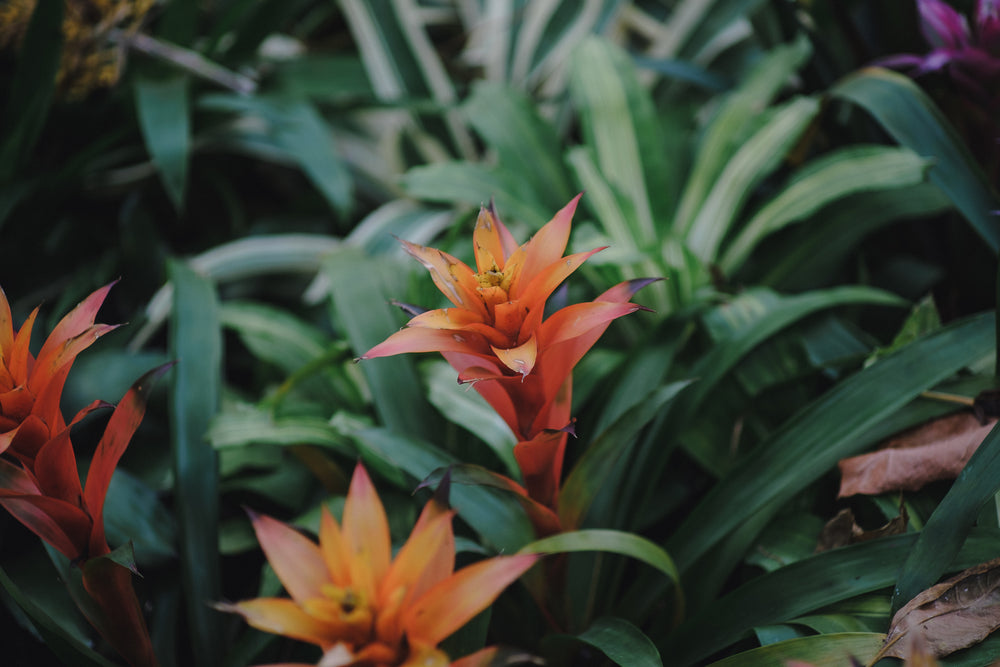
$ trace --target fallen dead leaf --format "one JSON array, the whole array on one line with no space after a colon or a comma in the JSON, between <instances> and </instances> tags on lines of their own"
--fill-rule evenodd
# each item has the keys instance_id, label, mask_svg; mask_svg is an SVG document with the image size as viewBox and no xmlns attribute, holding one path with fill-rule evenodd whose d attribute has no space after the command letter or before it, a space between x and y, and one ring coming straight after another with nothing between
<instances>
[{"instance_id":1,"label":"fallen dead leaf","mask_svg":"<svg viewBox=\"0 0 1000 667\"><path fill-rule=\"evenodd\" d=\"M899 514L881 527L873 530L865 530L858 525L851 509L847 508L843 509L834 517L824 525L817 542L815 553L891 535L895 535L905 533L908 525L908 517L905 506L901 504Z\"/></svg>"},{"instance_id":2,"label":"fallen dead leaf","mask_svg":"<svg viewBox=\"0 0 1000 667\"><path fill-rule=\"evenodd\" d=\"M1000 626L1000 559L996 559L969 569L950 579L929 588L919 594L897 612L892 619L885 643L870 664L873 664L883 657L895 657L907 660L909 664L922 665L935 664L925 659L942 657L980 642ZM914 647L919 647L917 655L910 655Z\"/></svg>"},{"instance_id":3,"label":"fallen dead leaf","mask_svg":"<svg viewBox=\"0 0 1000 667\"><path fill-rule=\"evenodd\" d=\"M906 431L887 441L880 450L839 461L842 478L838 498L859 494L873 495L894 491L914 491L933 481L956 478L997 420L993 418L984 425L973 414L965 412L947 416Z\"/></svg>"}]
</instances>

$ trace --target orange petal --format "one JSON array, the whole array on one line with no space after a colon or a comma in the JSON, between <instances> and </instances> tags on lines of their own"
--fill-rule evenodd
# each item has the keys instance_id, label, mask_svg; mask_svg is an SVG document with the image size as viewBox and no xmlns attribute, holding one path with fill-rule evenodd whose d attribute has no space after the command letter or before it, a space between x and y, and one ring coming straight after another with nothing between
<instances>
[{"instance_id":1,"label":"orange petal","mask_svg":"<svg viewBox=\"0 0 1000 667\"><path fill-rule=\"evenodd\" d=\"M378 584L385 576L391 560L391 539L386 515L380 499L364 467L359 463L355 469L344 507L343 518L343 533L350 552L351 581L371 600L376 599Z\"/></svg>"},{"instance_id":2,"label":"orange petal","mask_svg":"<svg viewBox=\"0 0 1000 667\"><path fill-rule=\"evenodd\" d=\"M596 298L595 301L608 302L624 302L629 301L634 294L644 287L662 279L659 278L639 278L622 282L609 289Z\"/></svg>"},{"instance_id":3,"label":"orange petal","mask_svg":"<svg viewBox=\"0 0 1000 667\"><path fill-rule=\"evenodd\" d=\"M521 330L528 311L524 303L519 301L508 301L497 304L494 308L494 325L497 330L504 332L507 338L514 341Z\"/></svg>"},{"instance_id":4,"label":"orange petal","mask_svg":"<svg viewBox=\"0 0 1000 667\"><path fill-rule=\"evenodd\" d=\"M433 587L404 613L404 627L411 642L418 645L435 646L491 604L502 591L534 564L538 557L532 553L513 556L492 558L462 569Z\"/></svg>"},{"instance_id":5,"label":"orange petal","mask_svg":"<svg viewBox=\"0 0 1000 667\"><path fill-rule=\"evenodd\" d=\"M604 326L617 318L639 310L641 306L629 303L598 302L594 301L570 305L553 314L540 325L538 332L539 346L545 348L567 340L579 337L597 327Z\"/></svg>"},{"instance_id":6,"label":"orange petal","mask_svg":"<svg viewBox=\"0 0 1000 667\"><path fill-rule=\"evenodd\" d=\"M29 350L30 341L33 325L38 314L37 306L29 315L15 336L10 355L7 359L8 369L15 380L15 384L26 385L28 380L28 371L31 358Z\"/></svg>"},{"instance_id":7,"label":"orange petal","mask_svg":"<svg viewBox=\"0 0 1000 667\"><path fill-rule=\"evenodd\" d=\"M571 222L582 193L576 196L565 206L524 245L525 256L516 281L523 288L535 278L544 269L561 258L566 248L570 232ZM517 284L511 286L512 295L519 294Z\"/></svg>"},{"instance_id":8,"label":"orange petal","mask_svg":"<svg viewBox=\"0 0 1000 667\"><path fill-rule=\"evenodd\" d=\"M501 232L493 211L485 207L481 207L477 220L473 235L474 250L478 272L483 273L493 270L503 271L506 258L501 237Z\"/></svg>"},{"instance_id":9,"label":"orange petal","mask_svg":"<svg viewBox=\"0 0 1000 667\"><path fill-rule=\"evenodd\" d=\"M536 336L532 336L523 344L514 348L504 349L499 349L492 346L493 351L503 364L515 372L520 374L522 378L530 374L535 364L538 349Z\"/></svg>"},{"instance_id":10,"label":"orange petal","mask_svg":"<svg viewBox=\"0 0 1000 667\"><path fill-rule=\"evenodd\" d=\"M95 529L91 539L91 549L95 550L105 543L103 517L103 506L113 472L144 417L147 399L153 383L174 364L166 364L146 373L133 384L115 408L106 426L91 462L84 491L85 504L95 521Z\"/></svg>"},{"instance_id":11,"label":"orange petal","mask_svg":"<svg viewBox=\"0 0 1000 667\"><path fill-rule=\"evenodd\" d=\"M486 310L476 292L478 282L472 269L458 259L440 250L422 246L400 240L406 251L428 269L435 284L442 293L455 305L476 312L485 318Z\"/></svg>"},{"instance_id":12,"label":"orange petal","mask_svg":"<svg viewBox=\"0 0 1000 667\"><path fill-rule=\"evenodd\" d=\"M544 306L546 301L551 294L561 283L590 257L604 248L597 248L593 250L568 256L555 262L544 269L520 292L515 296L512 289L512 297L519 298L522 302L527 311L519 336L523 338L534 332L541 322L544 314Z\"/></svg>"},{"instance_id":13,"label":"orange petal","mask_svg":"<svg viewBox=\"0 0 1000 667\"><path fill-rule=\"evenodd\" d=\"M28 386L32 391L40 393L42 388L48 383L52 381L57 372L65 366L72 364L78 354L91 345L99 338L105 334L116 329L119 325L108 325L100 324L92 326L75 336L66 340L56 347L48 349L44 358L40 353L32 369L28 382Z\"/></svg>"},{"instance_id":14,"label":"orange petal","mask_svg":"<svg viewBox=\"0 0 1000 667\"><path fill-rule=\"evenodd\" d=\"M483 323L483 319L475 312L462 308L444 308L427 311L414 317L407 323L407 327L416 327L434 329L445 329L449 330L458 329L473 323Z\"/></svg>"},{"instance_id":15,"label":"orange petal","mask_svg":"<svg viewBox=\"0 0 1000 667\"><path fill-rule=\"evenodd\" d=\"M329 575L318 545L310 540L293 528L268 516L251 514L251 518L258 540L267 559L287 591L296 602L303 602L308 599L322 596L321 587L329 582Z\"/></svg>"},{"instance_id":16,"label":"orange petal","mask_svg":"<svg viewBox=\"0 0 1000 667\"><path fill-rule=\"evenodd\" d=\"M345 587L350 585L350 553L339 526L327 507L323 505L321 514L319 542L322 555L327 567L332 583L339 587Z\"/></svg>"},{"instance_id":17,"label":"orange petal","mask_svg":"<svg viewBox=\"0 0 1000 667\"><path fill-rule=\"evenodd\" d=\"M0 435L0 454L11 447L19 450L19 454L27 455L33 458L37 452L38 447L32 446L25 446L26 442L38 443L42 444L47 441L49 433L48 429L42 421L35 416L29 415L15 428Z\"/></svg>"},{"instance_id":18,"label":"orange petal","mask_svg":"<svg viewBox=\"0 0 1000 667\"><path fill-rule=\"evenodd\" d=\"M359 359L367 359L390 356L406 353L439 352L451 351L486 355L487 351L486 344L478 334L470 332L455 332L442 329L430 329L415 327L398 331L385 340L364 353Z\"/></svg>"},{"instance_id":19,"label":"orange petal","mask_svg":"<svg viewBox=\"0 0 1000 667\"><path fill-rule=\"evenodd\" d=\"M0 504L27 528L61 552L71 560L89 556L87 548L93 520L81 508L62 500L42 495L28 494L20 494L3 487L0 491Z\"/></svg>"},{"instance_id":20,"label":"orange petal","mask_svg":"<svg viewBox=\"0 0 1000 667\"><path fill-rule=\"evenodd\" d=\"M80 503L83 493L72 443L71 444L69 429L65 429L46 443L37 454L33 470L42 493L47 496L60 499L75 504Z\"/></svg>"},{"instance_id":21,"label":"orange petal","mask_svg":"<svg viewBox=\"0 0 1000 667\"><path fill-rule=\"evenodd\" d=\"M95 291L76 306L73 310L63 317L49 335L38 354L37 359L36 372L39 366L48 374L50 368L61 366L64 361L56 362L53 358L60 357L73 359L80 350L89 345L98 337L110 329L103 328L107 325L98 325L96 335L88 335L88 330L93 329L96 316L108 293L115 283L113 282ZM68 347L75 347L76 351L68 351ZM75 341L70 345L66 345L70 341ZM34 390L36 386L28 384Z\"/></svg>"},{"instance_id":22,"label":"orange petal","mask_svg":"<svg viewBox=\"0 0 1000 667\"><path fill-rule=\"evenodd\" d=\"M260 630L289 637L316 644L325 648L331 646L338 638L332 637L329 625L305 613L294 601L283 598L257 598L233 604L216 604L215 607L221 611L237 613L244 617L248 624Z\"/></svg>"},{"instance_id":23,"label":"orange petal","mask_svg":"<svg viewBox=\"0 0 1000 667\"><path fill-rule=\"evenodd\" d=\"M439 511L440 507L433 499L427 505L409 538L397 554L381 586L381 592L383 596L398 588L406 588L406 597L403 602L404 607L432 586L445 579L453 573L455 552L452 525L453 511Z\"/></svg>"}]
</instances>

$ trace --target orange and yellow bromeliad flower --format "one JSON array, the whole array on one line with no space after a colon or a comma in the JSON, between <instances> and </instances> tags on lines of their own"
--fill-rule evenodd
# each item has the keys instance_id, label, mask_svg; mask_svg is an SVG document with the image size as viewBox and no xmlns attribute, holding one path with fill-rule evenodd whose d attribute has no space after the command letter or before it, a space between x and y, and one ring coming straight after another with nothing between
<instances>
[{"instance_id":1,"label":"orange and yellow bromeliad flower","mask_svg":"<svg viewBox=\"0 0 1000 667\"><path fill-rule=\"evenodd\" d=\"M454 513L433 500L426 505L409 538L393 560L388 523L383 506L365 469L359 464L355 470L345 504L341 526L324 507L317 544L282 522L258 514L250 517L265 555L291 598L259 598L232 604L220 604L217 608L241 614L249 624L259 629L315 644L325 652L320 664L326 667L438 667L453 664L437 645L493 602L500 592L532 566L538 556L525 554L485 560L455 572L454 565L455 550L452 519ZM454 663L466 667L488 663L489 649Z\"/></svg>"},{"instance_id":2,"label":"orange and yellow bromeliad flower","mask_svg":"<svg viewBox=\"0 0 1000 667\"><path fill-rule=\"evenodd\" d=\"M0 288L0 454L6 453L16 458L29 469L33 468L34 460L41 446L67 429L60 407L62 390L75 357L101 336L114 329L117 325L95 324L95 317L113 283L94 292L61 320L45 341L36 358L29 351L32 328L38 312L37 307L18 330L14 330L10 307L4 292Z\"/></svg>"},{"instance_id":3,"label":"orange and yellow bromeliad flower","mask_svg":"<svg viewBox=\"0 0 1000 667\"><path fill-rule=\"evenodd\" d=\"M571 374L574 367L614 319L643 308L629 301L634 294L652 280L633 280L617 285L590 302L569 305L544 318L545 303L560 284L600 248L563 257L579 194L525 244L518 246L492 207L481 209L473 235L476 270L443 251L402 241L404 248L430 271L433 281L454 306L420 313L408 322L407 327L366 352L361 360L404 353L439 351L459 373L459 382L471 383L512 429L519 441L514 451L531 497L554 508L571 408Z\"/></svg>"}]
</instances>

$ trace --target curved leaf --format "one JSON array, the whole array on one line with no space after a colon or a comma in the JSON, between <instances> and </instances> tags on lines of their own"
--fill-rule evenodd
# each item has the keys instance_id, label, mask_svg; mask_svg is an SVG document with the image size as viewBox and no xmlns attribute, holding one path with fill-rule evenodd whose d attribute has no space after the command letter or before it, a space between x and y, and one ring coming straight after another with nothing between
<instances>
[{"instance_id":1,"label":"curved leaf","mask_svg":"<svg viewBox=\"0 0 1000 667\"><path fill-rule=\"evenodd\" d=\"M667 576L676 586L679 582L679 573L672 559L664 549L644 537L631 533L621 531L600 529L588 529L562 533L531 542L520 549L519 553L534 553L545 554L598 551L623 555L637 559L655 568Z\"/></svg>"},{"instance_id":2,"label":"curved leaf","mask_svg":"<svg viewBox=\"0 0 1000 667\"><path fill-rule=\"evenodd\" d=\"M176 76L159 80L139 76L134 83L135 99L137 116L147 150L159 173L167 194L177 211L183 210L184 206L191 141L190 136L189 82L186 76Z\"/></svg>"},{"instance_id":3,"label":"curved leaf","mask_svg":"<svg viewBox=\"0 0 1000 667\"><path fill-rule=\"evenodd\" d=\"M598 649L614 662L623 667L663 667L660 655L652 641L639 629L624 619L613 617L604 617L595 620L587 630L577 635L578 639Z\"/></svg>"},{"instance_id":4,"label":"curved leaf","mask_svg":"<svg viewBox=\"0 0 1000 667\"><path fill-rule=\"evenodd\" d=\"M850 633L826 634L792 639L749 650L719 661L711 663L711 667L786 667L792 661L799 661L815 667L842 667L850 663L850 658L857 660L857 664L866 664L876 653L885 635L878 633Z\"/></svg>"},{"instance_id":5,"label":"curved leaf","mask_svg":"<svg viewBox=\"0 0 1000 667\"><path fill-rule=\"evenodd\" d=\"M934 164L929 175L931 180L943 190L994 252L1000 251L1000 227L993 212L1000 207L1000 201L982 172L946 118L921 89L905 76L891 71L877 68L868 68L848 76L831 89L830 94L850 101L866 109L901 144L910 148L920 155L934 159Z\"/></svg>"}]
</instances>

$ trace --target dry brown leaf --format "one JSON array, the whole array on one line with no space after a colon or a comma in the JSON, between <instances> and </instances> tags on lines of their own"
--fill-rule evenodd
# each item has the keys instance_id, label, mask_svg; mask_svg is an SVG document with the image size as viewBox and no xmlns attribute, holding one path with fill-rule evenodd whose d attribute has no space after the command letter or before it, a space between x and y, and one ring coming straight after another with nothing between
<instances>
[{"instance_id":1,"label":"dry brown leaf","mask_svg":"<svg viewBox=\"0 0 1000 667\"><path fill-rule=\"evenodd\" d=\"M879 451L845 459L839 462L842 478L838 497L862 494L874 495L894 491L914 491L933 481L956 478L996 422L994 418L983 426L972 413L960 413L935 420L904 432L885 443Z\"/></svg>"},{"instance_id":2,"label":"dry brown leaf","mask_svg":"<svg viewBox=\"0 0 1000 667\"><path fill-rule=\"evenodd\" d=\"M825 524L818 539L815 553L891 535L905 534L908 523L908 517L905 507L901 504L899 514L881 527L873 530L865 530L858 525L851 509L847 508L840 510L837 515Z\"/></svg>"},{"instance_id":3,"label":"dry brown leaf","mask_svg":"<svg viewBox=\"0 0 1000 667\"><path fill-rule=\"evenodd\" d=\"M895 657L911 661L911 647L921 647L912 664L934 664L919 661L923 656L942 657L980 642L1000 626L1000 559L996 559L969 569L950 579L929 588L919 594L897 612L892 619L885 643L870 664L873 664L883 657Z\"/></svg>"}]
</instances>

